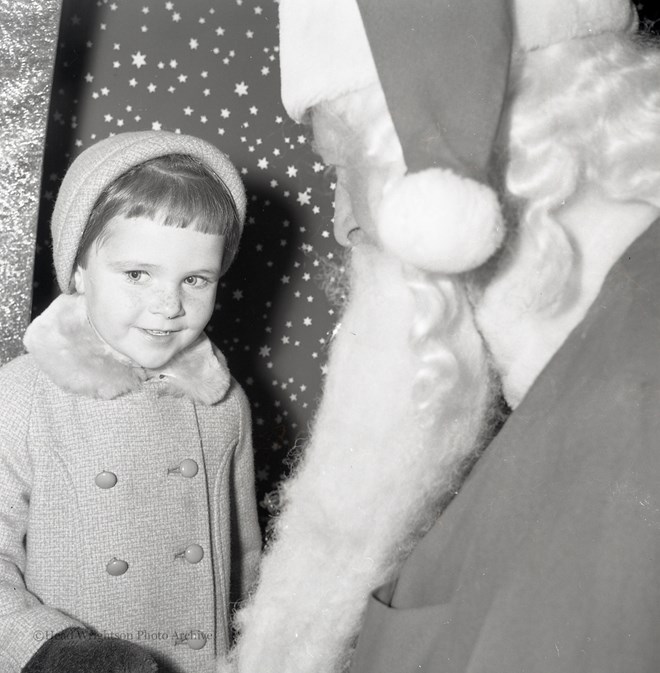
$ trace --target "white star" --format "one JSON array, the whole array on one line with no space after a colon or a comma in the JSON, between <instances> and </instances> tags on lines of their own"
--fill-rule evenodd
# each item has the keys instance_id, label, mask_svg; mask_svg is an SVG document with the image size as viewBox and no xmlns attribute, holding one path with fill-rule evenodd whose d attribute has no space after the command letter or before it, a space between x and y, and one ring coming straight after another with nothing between
<instances>
[{"instance_id":1,"label":"white star","mask_svg":"<svg viewBox=\"0 0 660 673\"><path fill-rule=\"evenodd\" d=\"M189 46L191 50L195 50L198 48L199 44L197 39L191 38L189 42Z\"/></svg>"},{"instance_id":2,"label":"white star","mask_svg":"<svg viewBox=\"0 0 660 673\"><path fill-rule=\"evenodd\" d=\"M162 128L162 124L159 122L153 122L152 125L152 130L157 131L161 130Z\"/></svg>"},{"instance_id":3,"label":"white star","mask_svg":"<svg viewBox=\"0 0 660 673\"><path fill-rule=\"evenodd\" d=\"M281 277L280 282L283 284L289 284L290 280L290 276L287 276L285 275Z\"/></svg>"},{"instance_id":4,"label":"white star","mask_svg":"<svg viewBox=\"0 0 660 673\"><path fill-rule=\"evenodd\" d=\"M234 92L240 97L248 94L248 85L243 81L241 82L236 84Z\"/></svg>"},{"instance_id":5,"label":"white star","mask_svg":"<svg viewBox=\"0 0 660 673\"><path fill-rule=\"evenodd\" d=\"M131 87L135 87L137 84L138 83L136 79L135 78L131 78L133 79L129 80L129 84Z\"/></svg>"},{"instance_id":6,"label":"white star","mask_svg":"<svg viewBox=\"0 0 660 673\"><path fill-rule=\"evenodd\" d=\"M139 51L135 54L131 55L133 61L132 64L135 65L138 69L146 64L146 55L144 55Z\"/></svg>"},{"instance_id":7,"label":"white star","mask_svg":"<svg viewBox=\"0 0 660 673\"><path fill-rule=\"evenodd\" d=\"M170 60L169 64L172 69L174 69L178 66L178 62L174 59Z\"/></svg>"},{"instance_id":8,"label":"white star","mask_svg":"<svg viewBox=\"0 0 660 673\"><path fill-rule=\"evenodd\" d=\"M251 30L247 30L245 34L248 39L252 39L254 35L254 32Z\"/></svg>"},{"instance_id":9,"label":"white star","mask_svg":"<svg viewBox=\"0 0 660 673\"><path fill-rule=\"evenodd\" d=\"M316 174L324 169L324 165L318 161L313 164L313 169Z\"/></svg>"},{"instance_id":10,"label":"white star","mask_svg":"<svg viewBox=\"0 0 660 673\"><path fill-rule=\"evenodd\" d=\"M232 295L234 300L239 301L243 298L243 292L240 290L235 290Z\"/></svg>"},{"instance_id":11,"label":"white star","mask_svg":"<svg viewBox=\"0 0 660 673\"><path fill-rule=\"evenodd\" d=\"M150 83L147 88L150 93L154 93L156 91L157 85Z\"/></svg>"},{"instance_id":12,"label":"white star","mask_svg":"<svg viewBox=\"0 0 660 673\"><path fill-rule=\"evenodd\" d=\"M265 157L258 160L258 167L261 169L267 169L269 164L268 160Z\"/></svg>"},{"instance_id":13,"label":"white star","mask_svg":"<svg viewBox=\"0 0 660 673\"><path fill-rule=\"evenodd\" d=\"M87 73L85 76L85 81L89 83L90 83L93 81L94 77L91 73Z\"/></svg>"},{"instance_id":14,"label":"white star","mask_svg":"<svg viewBox=\"0 0 660 673\"><path fill-rule=\"evenodd\" d=\"M203 95L207 97L210 95L210 89L207 88L203 90Z\"/></svg>"},{"instance_id":15,"label":"white star","mask_svg":"<svg viewBox=\"0 0 660 673\"><path fill-rule=\"evenodd\" d=\"M224 28L220 27L217 27L215 31L218 36L223 36L225 32Z\"/></svg>"},{"instance_id":16,"label":"white star","mask_svg":"<svg viewBox=\"0 0 660 673\"><path fill-rule=\"evenodd\" d=\"M108 96L109 92L109 89L106 87L105 87L101 89L101 94L104 96Z\"/></svg>"},{"instance_id":17,"label":"white star","mask_svg":"<svg viewBox=\"0 0 660 673\"><path fill-rule=\"evenodd\" d=\"M187 81L187 75L180 74L177 79L178 79L179 82L184 83Z\"/></svg>"},{"instance_id":18,"label":"white star","mask_svg":"<svg viewBox=\"0 0 660 673\"><path fill-rule=\"evenodd\" d=\"M228 118L230 115L231 114L229 109L225 108L223 108L220 113L222 118Z\"/></svg>"},{"instance_id":19,"label":"white star","mask_svg":"<svg viewBox=\"0 0 660 673\"><path fill-rule=\"evenodd\" d=\"M305 317L303 321L303 325L308 326L310 326L312 323L312 319L309 317Z\"/></svg>"},{"instance_id":20,"label":"white star","mask_svg":"<svg viewBox=\"0 0 660 673\"><path fill-rule=\"evenodd\" d=\"M187 107L183 109L185 115L187 116L191 116L191 115L194 110L189 106L187 106Z\"/></svg>"},{"instance_id":21,"label":"white star","mask_svg":"<svg viewBox=\"0 0 660 673\"><path fill-rule=\"evenodd\" d=\"M175 22L179 22L181 19L181 15L177 12L176 12L172 14L172 20Z\"/></svg>"},{"instance_id":22,"label":"white star","mask_svg":"<svg viewBox=\"0 0 660 673\"><path fill-rule=\"evenodd\" d=\"M264 358L269 356L271 351L271 347L267 346L262 346L259 351L259 355Z\"/></svg>"},{"instance_id":23,"label":"white star","mask_svg":"<svg viewBox=\"0 0 660 673\"><path fill-rule=\"evenodd\" d=\"M261 15L262 13L262 9L260 6L256 6L254 9L254 13L258 15Z\"/></svg>"},{"instance_id":24,"label":"white star","mask_svg":"<svg viewBox=\"0 0 660 673\"><path fill-rule=\"evenodd\" d=\"M261 70L261 74L264 76L268 75L270 72L270 68L267 67L267 66L263 66Z\"/></svg>"},{"instance_id":25,"label":"white star","mask_svg":"<svg viewBox=\"0 0 660 673\"><path fill-rule=\"evenodd\" d=\"M208 76L208 71L202 71L200 74L201 77L203 78L207 78Z\"/></svg>"},{"instance_id":26,"label":"white star","mask_svg":"<svg viewBox=\"0 0 660 673\"><path fill-rule=\"evenodd\" d=\"M165 3L165 6L166 10L170 11L172 10L174 6L173 3L168 1L168 2Z\"/></svg>"},{"instance_id":27,"label":"white star","mask_svg":"<svg viewBox=\"0 0 660 673\"><path fill-rule=\"evenodd\" d=\"M296 177L297 175L298 169L294 166L292 165L287 167L287 177Z\"/></svg>"}]
</instances>

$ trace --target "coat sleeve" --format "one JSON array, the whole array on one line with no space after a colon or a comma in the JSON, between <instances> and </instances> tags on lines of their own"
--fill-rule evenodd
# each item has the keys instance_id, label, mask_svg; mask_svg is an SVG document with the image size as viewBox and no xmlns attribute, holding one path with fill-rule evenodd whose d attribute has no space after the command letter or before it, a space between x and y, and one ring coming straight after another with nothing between
<instances>
[{"instance_id":1,"label":"coat sleeve","mask_svg":"<svg viewBox=\"0 0 660 673\"><path fill-rule=\"evenodd\" d=\"M18 673L45 640L68 627L81 626L79 622L44 604L27 589L24 579L26 564L26 541L29 513L32 473L28 442L32 395L37 378L37 373L26 358L22 357L0 369L0 625L0 669L5 673Z\"/></svg>"},{"instance_id":2,"label":"coat sleeve","mask_svg":"<svg viewBox=\"0 0 660 673\"><path fill-rule=\"evenodd\" d=\"M253 449L252 440L250 407L245 393L241 390L238 397L240 410L240 429L238 442L233 459L231 486L232 520L232 547L231 554L232 560L230 602L235 603L245 598L256 578L258 564L261 552L262 541L257 514Z\"/></svg>"}]
</instances>

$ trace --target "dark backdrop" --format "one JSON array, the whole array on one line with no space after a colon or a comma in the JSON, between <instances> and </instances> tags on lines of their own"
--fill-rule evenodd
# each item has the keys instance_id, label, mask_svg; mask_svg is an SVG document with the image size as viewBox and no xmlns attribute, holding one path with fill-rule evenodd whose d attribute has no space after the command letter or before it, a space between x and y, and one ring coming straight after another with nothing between
<instances>
[{"instance_id":1,"label":"dark backdrop","mask_svg":"<svg viewBox=\"0 0 660 673\"><path fill-rule=\"evenodd\" d=\"M342 254L332 237L332 175L312 151L308 129L290 122L279 101L277 3L273 0L98 0L64 0L48 128L37 245L33 314L41 312L56 293L52 270L48 224L57 188L71 159L91 143L115 132L156 128L198 135L220 146L240 169L248 190L248 218L239 258L221 284L216 311L209 328L210 335L225 352L234 375L244 387L252 403L258 491L262 524L269 518L266 497L286 471L286 460L295 444L304 443L321 390L328 346L342 299ZM643 20L660 19L658 1L637 3Z\"/></svg>"}]
</instances>

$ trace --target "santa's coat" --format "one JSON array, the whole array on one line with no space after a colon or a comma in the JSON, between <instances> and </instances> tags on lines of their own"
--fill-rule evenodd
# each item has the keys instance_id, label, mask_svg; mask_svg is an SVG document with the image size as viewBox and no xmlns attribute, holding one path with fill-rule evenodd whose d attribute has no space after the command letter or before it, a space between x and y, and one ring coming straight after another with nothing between
<instances>
[{"instance_id":1,"label":"santa's coat","mask_svg":"<svg viewBox=\"0 0 660 673\"><path fill-rule=\"evenodd\" d=\"M660 398L660 220L630 246L610 272L594 304L541 374L476 466L456 497L408 559L396 581L372 595L351 673L622 673L654 673L660 670Z\"/></svg>"}]
</instances>

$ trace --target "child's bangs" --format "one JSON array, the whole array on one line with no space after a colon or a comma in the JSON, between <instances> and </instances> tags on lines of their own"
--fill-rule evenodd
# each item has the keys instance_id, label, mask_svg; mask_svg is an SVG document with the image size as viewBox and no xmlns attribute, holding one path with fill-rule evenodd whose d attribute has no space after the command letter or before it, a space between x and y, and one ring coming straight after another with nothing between
<instances>
[{"instance_id":1,"label":"child's bangs","mask_svg":"<svg viewBox=\"0 0 660 673\"><path fill-rule=\"evenodd\" d=\"M166 227L189 228L205 233L224 235L238 218L236 207L230 193L218 177L209 173L206 169L194 170L186 170L184 174L169 167L165 172L156 164L135 173L126 188L130 195L126 200L126 205L121 214L130 217L144 216L157 220Z\"/></svg>"}]
</instances>

